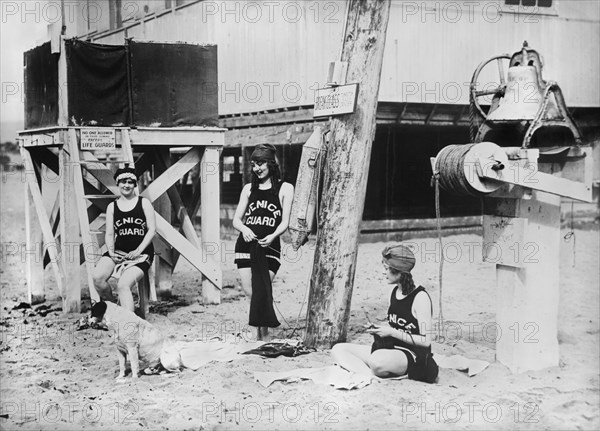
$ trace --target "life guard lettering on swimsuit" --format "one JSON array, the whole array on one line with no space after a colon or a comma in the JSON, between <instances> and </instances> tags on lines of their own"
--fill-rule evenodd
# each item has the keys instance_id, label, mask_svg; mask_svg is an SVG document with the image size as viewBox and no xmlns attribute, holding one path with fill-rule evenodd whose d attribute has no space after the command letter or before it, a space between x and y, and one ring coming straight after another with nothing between
<instances>
[{"instance_id":1,"label":"life guard lettering on swimsuit","mask_svg":"<svg viewBox=\"0 0 600 431\"><path fill-rule=\"evenodd\" d=\"M274 204L266 200L258 200L260 201L253 202L249 205L245 215L246 215L246 225L260 225L274 227L276 222L276 218L281 215L281 210ZM271 212L273 216L249 216L253 211L260 208L266 209Z\"/></svg>"},{"instance_id":2,"label":"life guard lettering on swimsuit","mask_svg":"<svg viewBox=\"0 0 600 431\"><path fill-rule=\"evenodd\" d=\"M412 323L407 324L406 320L402 318L400 318L395 314L388 314L388 322L397 324L401 329L409 330L412 332L413 329L416 329L415 325Z\"/></svg>"},{"instance_id":3,"label":"life guard lettering on swimsuit","mask_svg":"<svg viewBox=\"0 0 600 431\"><path fill-rule=\"evenodd\" d=\"M144 236L145 234L146 223L143 219L139 218L129 217L125 217L115 221L114 225L118 228L126 224L133 224L141 226L140 228L136 228L128 227L122 229L118 229L117 234L118 236L135 235Z\"/></svg>"}]
</instances>

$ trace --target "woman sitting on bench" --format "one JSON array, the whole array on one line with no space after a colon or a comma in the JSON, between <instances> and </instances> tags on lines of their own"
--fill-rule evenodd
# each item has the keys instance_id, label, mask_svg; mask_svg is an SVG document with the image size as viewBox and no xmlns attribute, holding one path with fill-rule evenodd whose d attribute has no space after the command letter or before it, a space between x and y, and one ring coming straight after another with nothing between
<instances>
[{"instance_id":1,"label":"woman sitting on bench","mask_svg":"<svg viewBox=\"0 0 600 431\"><path fill-rule=\"evenodd\" d=\"M94 270L93 279L102 299L112 299L112 293L108 284L108 278L113 277L118 278L118 293L120 305L134 312L134 303L131 288L140 281L148 271L153 260L154 252L152 241L156 230L154 209L148 199L138 196L135 191L137 184L137 176L134 169L127 167L117 170L114 176L121 196L113 202L108 205L106 213L106 230L105 241L108 251L101 257Z\"/></svg>"}]
</instances>

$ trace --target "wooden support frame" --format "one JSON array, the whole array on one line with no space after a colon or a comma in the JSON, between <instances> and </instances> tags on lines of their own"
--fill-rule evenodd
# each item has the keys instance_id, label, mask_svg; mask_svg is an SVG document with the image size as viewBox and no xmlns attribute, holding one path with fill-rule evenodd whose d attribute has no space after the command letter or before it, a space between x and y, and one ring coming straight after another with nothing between
<instances>
[{"instance_id":1,"label":"wooden support frame","mask_svg":"<svg viewBox=\"0 0 600 431\"><path fill-rule=\"evenodd\" d=\"M80 263L84 256L91 299L99 299L91 278L92 269L103 241L92 232L90 225L103 226L104 222L96 218L106 210L110 196L118 194L118 189L114 183L112 170L95 153L80 150L79 144L81 127L63 127L59 126L21 132L23 160L29 172L35 172L35 162L41 159L59 177L60 189L51 215L45 210L38 181L33 177L27 179L27 189L39 220L34 220L31 213L27 220L28 228L40 227L45 246L44 250L55 273L65 312L79 311L81 302ZM171 225L171 221L157 214L157 250L164 250L171 269L175 264L172 254L179 253L203 274L204 292L213 292L205 302L219 303L222 284L222 272L216 255L220 255L219 196L219 150L223 146L225 128L175 128L171 129L143 128L131 131L125 127L117 127L115 135L124 155L123 160L133 162L136 145L150 153L152 148L191 147L185 156L171 166L164 166L163 175L158 175L141 195L154 202L162 196L168 196L182 226L182 234ZM203 217L203 228L212 231L198 238L192 220L174 184L188 171L201 163L205 164L204 175L207 180L201 198ZM149 169L163 164L159 158L143 157L142 168ZM33 274L34 266L27 272L29 285L39 276ZM27 235L28 247L35 241L34 235ZM57 147L57 154L43 147ZM88 253L93 243L96 253ZM210 241L211 247L204 246L203 241ZM191 208L197 207L197 202L192 202ZM59 248L56 237L61 239ZM215 255L214 246L219 250Z\"/></svg>"},{"instance_id":2,"label":"wooden support frame","mask_svg":"<svg viewBox=\"0 0 600 431\"><path fill-rule=\"evenodd\" d=\"M58 289L60 294L64 297L65 287L65 277L63 269L59 263L60 254L58 245L54 237L48 215L43 202L42 195L36 180L29 175L26 175L26 185L31 195L37 215L37 221L39 222L46 249L50 256L50 263L55 276ZM26 172L35 172L34 165L29 151L21 146L21 154ZM28 249L36 245L29 242L32 238L28 236L26 246ZM31 218L25 221L28 225L34 222ZM31 285L32 280L27 279L28 285Z\"/></svg>"}]
</instances>

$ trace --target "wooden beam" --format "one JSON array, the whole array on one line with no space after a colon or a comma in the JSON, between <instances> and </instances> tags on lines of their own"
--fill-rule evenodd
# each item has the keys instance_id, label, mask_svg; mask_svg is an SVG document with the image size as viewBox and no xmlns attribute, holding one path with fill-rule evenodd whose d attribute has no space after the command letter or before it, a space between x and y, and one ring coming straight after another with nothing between
<instances>
[{"instance_id":1,"label":"wooden beam","mask_svg":"<svg viewBox=\"0 0 600 431\"><path fill-rule=\"evenodd\" d=\"M391 0L351 0L348 7L341 61L348 61L347 83L360 83L355 113L332 118L331 135L327 151L323 182L323 193L318 221L318 235L310 285L305 342L307 346L328 348L346 338L356 264L360 221L363 213L372 144L375 135L377 100Z\"/></svg>"},{"instance_id":2,"label":"wooden beam","mask_svg":"<svg viewBox=\"0 0 600 431\"><path fill-rule=\"evenodd\" d=\"M165 179L175 179L176 181L181 177L170 177L165 173L171 165L171 159L170 152L168 147L155 147L151 150L154 157L155 165L154 173L158 176L144 191L142 195L152 194L154 190L160 188L161 182ZM172 275L174 267L161 256L158 256L154 261L156 291L158 296L167 298L172 295L172 290L173 286L172 279ZM171 201L169 196L158 190L153 203L156 212L161 216L170 222L172 221L171 205ZM161 180L163 174L165 177Z\"/></svg>"},{"instance_id":3,"label":"wooden beam","mask_svg":"<svg viewBox=\"0 0 600 431\"><path fill-rule=\"evenodd\" d=\"M213 146L222 147L224 143L224 135L225 129L213 127L182 127L172 128L150 127L140 127L132 129L130 134L132 145L145 145L174 147L181 146Z\"/></svg>"},{"instance_id":4,"label":"wooden beam","mask_svg":"<svg viewBox=\"0 0 600 431\"><path fill-rule=\"evenodd\" d=\"M503 170L493 170L494 161L488 159L478 158L478 173L480 177L505 182L556 195L586 202L592 202L592 184L574 181L538 171L536 164L534 169L526 169L520 166L518 162L509 161L509 166L505 166Z\"/></svg>"},{"instance_id":5,"label":"wooden beam","mask_svg":"<svg viewBox=\"0 0 600 431\"><path fill-rule=\"evenodd\" d=\"M75 194L77 211L85 261L90 300L95 301L100 301L100 296L95 287L92 275L97 255L99 251L99 247L95 239L90 233L90 221L88 215L86 199L84 196L84 182L81 167L79 153L78 138L76 129L69 129L68 147L71 155L73 174L72 179L73 183L72 188ZM76 264L80 265L80 259L78 259Z\"/></svg>"},{"instance_id":6,"label":"wooden beam","mask_svg":"<svg viewBox=\"0 0 600 431\"><path fill-rule=\"evenodd\" d=\"M196 248L168 222L164 218L157 214L156 216L157 232L162 238L170 244L191 264L202 273L217 287L222 287L222 280L220 268L216 266L213 262L204 255L202 251Z\"/></svg>"},{"instance_id":7,"label":"wooden beam","mask_svg":"<svg viewBox=\"0 0 600 431\"><path fill-rule=\"evenodd\" d=\"M50 261L55 277L59 293L64 297L65 287L65 276L63 270L59 265L59 247L56 243L42 197L41 192L35 179L27 174L26 179L40 225L45 245L50 256ZM24 167L26 171L33 172L33 163L28 150L21 147L21 155L24 162Z\"/></svg>"},{"instance_id":8,"label":"wooden beam","mask_svg":"<svg viewBox=\"0 0 600 431\"><path fill-rule=\"evenodd\" d=\"M73 178L73 170L74 166L69 153L70 146L68 142L59 151L60 183L59 181L61 222L60 224L61 248L62 257L61 261L66 281L66 288L63 297L63 313L80 312L81 293L80 278L80 259L79 246L80 242L79 225L75 188L75 184ZM67 142L72 138L70 133Z\"/></svg>"},{"instance_id":9,"label":"wooden beam","mask_svg":"<svg viewBox=\"0 0 600 431\"><path fill-rule=\"evenodd\" d=\"M275 145L288 144L304 144L313 132L315 124L324 124L322 123L310 123L291 125L268 126L246 129L236 129L230 130L225 133L225 138L228 146L240 146L244 147L257 145L261 143L267 143Z\"/></svg>"},{"instance_id":10,"label":"wooden beam","mask_svg":"<svg viewBox=\"0 0 600 431\"><path fill-rule=\"evenodd\" d=\"M219 121L220 126L228 129L235 128L243 128L260 126L264 125L287 124L292 123L313 122L313 109L311 107L287 111L274 112L256 113L250 116L240 116L225 118L221 118Z\"/></svg>"},{"instance_id":11,"label":"wooden beam","mask_svg":"<svg viewBox=\"0 0 600 431\"><path fill-rule=\"evenodd\" d=\"M205 148L200 168L201 208L202 249L207 259L218 271L217 276L219 280L222 278L220 263L221 252L220 233L220 198L219 188L220 184L219 151L214 148ZM216 283L205 276L202 283L202 296L204 304L217 304L221 302L221 285Z\"/></svg>"},{"instance_id":12,"label":"wooden beam","mask_svg":"<svg viewBox=\"0 0 600 431\"><path fill-rule=\"evenodd\" d=\"M44 270L43 259L44 255L43 246L43 235L40 222L36 213L35 203L28 185L26 183L24 188L25 206L25 218L26 252L25 266L27 286L27 300L31 305L43 302L45 299L44 276Z\"/></svg>"},{"instance_id":13,"label":"wooden beam","mask_svg":"<svg viewBox=\"0 0 600 431\"><path fill-rule=\"evenodd\" d=\"M57 120L58 126L65 127L69 125L68 96L68 83L67 56L65 44L65 36L60 36L60 51L58 61L58 84L59 88L58 95L58 118ZM69 139L66 135L65 139Z\"/></svg>"},{"instance_id":14,"label":"wooden beam","mask_svg":"<svg viewBox=\"0 0 600 431\"><path fill-rule=\"evenodd\" d=\"M187 172L200 162L201 155L200 153L201 149L197 147L192 147L178 162L171 166L148 186L141 194L152 202L159 198L166 190L174 184Z\"/></svg>"}]
</instances>

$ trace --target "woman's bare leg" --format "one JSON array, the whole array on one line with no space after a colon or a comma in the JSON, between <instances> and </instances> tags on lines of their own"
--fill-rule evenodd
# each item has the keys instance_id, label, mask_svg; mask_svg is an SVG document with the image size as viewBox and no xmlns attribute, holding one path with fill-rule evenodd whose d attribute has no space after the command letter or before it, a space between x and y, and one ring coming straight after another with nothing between
<instances>
[{"instance_id":1,"label":"woman's bare leg","mask_svg":"<svg viewBox=\"0 0 600 431\"><path fill-rule=\"evenodd\" d=\"M369 359L371 355L371 346L348 343L338 343L332 347L331 353L336 363L343 368L350 371L365 375L372 375L372 371L369 365Z\"/></svg>"},{"instance_id":2,"label":"woman's bare leg","mask_svg":"<svg viewBox=\"0 0 600 431\"><path fill-rule=\"evenodd\" d=\"M92 275L93 281L96 288L101 299L106 300L113 300L112 292L108 281L114 269L115 265L114 261L108 256L102 256L94 268Z\"/></svg>"}]
</instances>

